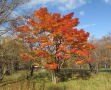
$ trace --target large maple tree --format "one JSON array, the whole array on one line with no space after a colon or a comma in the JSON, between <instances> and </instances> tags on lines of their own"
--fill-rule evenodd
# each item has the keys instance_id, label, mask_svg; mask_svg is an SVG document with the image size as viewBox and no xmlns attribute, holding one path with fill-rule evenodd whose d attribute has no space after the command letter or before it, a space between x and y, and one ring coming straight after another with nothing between
<instances>
[{"instance_id":1,"label":"large maple tree","mask_svg":"<svg viewBox=\"0 0 111 90\"><path fill-rule=\"evenodd\" d=\"M91 53L90 51L96 48L96 47L88 43L87 42L89 36L89 32L85 32L83 29L79 30L78 31L76 27L79 23L78 18L73 18L73 12L63 16L60 15L60 13L56 13L52 14L48 12L47 8L40 8L40 10L34 12L27 21L25 25L21 26L16 29L16 32L19 32L18 37L21 38L29 45L30 43L33 44L33 47L30 51L29 49L29 53L22 53L21 56L24 60L32 60L38 64L52 70L54 73L55 76L56 71L64 65L64 63L68 63L72 62L78 64L82 64L93 61L93 58L88 58L88 57Z\"/></svg>"}]
</instances>

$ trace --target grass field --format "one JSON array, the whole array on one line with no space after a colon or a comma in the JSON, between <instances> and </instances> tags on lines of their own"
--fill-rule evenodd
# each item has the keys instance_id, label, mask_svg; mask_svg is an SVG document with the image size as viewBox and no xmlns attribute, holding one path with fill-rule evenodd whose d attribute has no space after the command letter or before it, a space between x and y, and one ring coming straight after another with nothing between
<instances>
[{"instance_id":1,"label":"grass field","mask_svg":"<svg viewBox=\"0 0 111 90\"><path fill-rule=\"evenodd\" d=\"M8 85L2 85L2 83L0 84L1 86L0 85L0 90L111 90L111 73L107 73L99 72L101 73L94 74L93 73L91 77L86 79L80 78L76 78L75 79L76 75L72 76L75 78L67 79L69 80L63 82L59 82L59 83L55 85L51 83L51 82L46 76L48 75L44 75L45 73L38 74L38 76L35 72L35 75L33 79L29 80L25 80L25 79L21 81L16 82L7 84ZM11 76L6 76L4 80L4 82L9 81L11 81L25 78L25 76L24 72L20 72L22 73L17 73Z\"/></svg>"}]
</instances>

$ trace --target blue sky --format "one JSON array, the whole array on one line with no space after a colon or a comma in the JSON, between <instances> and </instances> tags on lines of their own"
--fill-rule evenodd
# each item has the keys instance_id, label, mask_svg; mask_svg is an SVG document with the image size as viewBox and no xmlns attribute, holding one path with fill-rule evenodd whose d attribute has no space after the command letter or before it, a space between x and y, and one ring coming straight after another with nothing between
<instances>
[{"instance_id":1,"label":"blue sky","mask_svg":"<svg viewBox=\"0 0 111 90\"><path fill-rule=\"evenodd\" d=\"M79 29L83 28L85 31L90 32L90 35L94 35L96 38L100 38L108 33L111 33L111 0L29 0L29 2L24 5L20 6L15 12L14 10L14 13L19 14L24 13L22 12L27 12L37 10L41 7L47 7L49 11L49 12L53 13L58 12L62 14L62 15L69 14L67 13L73 12L75 13L74 17L78 17L80 22L80 23L77 28Z\"/></svg>"}]
</instances>

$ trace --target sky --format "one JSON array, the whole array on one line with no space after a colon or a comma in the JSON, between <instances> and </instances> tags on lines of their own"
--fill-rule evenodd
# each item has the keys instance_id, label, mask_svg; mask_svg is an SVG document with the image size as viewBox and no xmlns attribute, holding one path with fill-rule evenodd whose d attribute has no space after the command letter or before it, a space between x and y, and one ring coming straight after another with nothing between
<instances>
[{"instance_id":1,"label":"sky","mask_svg":"<svg viewBox=\"0 0 111 90\"><path fill-rule=\"evenodd\" d=\"M80 29L84 29L86 32L90 32L90 36L94 36L93 35L97 38L100 38L105 35L109 33L111 33L111 0L28 0L30 1L21 6L16 9L13 13L13 15L17 15L26 13L30 14L35 10L39 10L39 8L47 7L48 11L51 13L61 13L61 15L65 15L71 12L74 12L74 16L73 18L77 17L78 18L80 23L77 27L80 31Z\"/></svg>"}]
</instances>

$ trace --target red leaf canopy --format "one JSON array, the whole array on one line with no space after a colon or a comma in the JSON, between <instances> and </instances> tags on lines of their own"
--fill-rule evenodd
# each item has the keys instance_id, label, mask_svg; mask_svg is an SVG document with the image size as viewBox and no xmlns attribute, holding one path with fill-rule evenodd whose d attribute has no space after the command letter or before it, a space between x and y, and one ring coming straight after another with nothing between
<instances>
[{"instance_id":1,"label":"red leaf canopy","mask_svg":"<svg viewBox=\"0 0 111 90\"><path fill-rule=\"evenodd\" d=\"M89 36L89 33L84 31L83 29L79 30L76 29L78 28L74 28L79 24L78 18L73 18L74 13L70 13L66 15L62 16L58 13L50 14L47 9L48 8L40 8L40 10L36 11L34 11L33 16L32 14L27 22L27 24L17 28L15 32L19 32L19 36L29 45L33 45L33 50L32 48L30 52L29 50L29 56L33 57L30 59L38 61L38 56L40 60L39 61L40 64L43 65L43 60L46 64L44 65L48 68L55 69L59 66L68 61L68 60L76 63L77 64L82 64L93 61L90 57L88 60L88 56L91 54L91 50L92 50L96 48L94 45L87 43L87 40ZM23 56L22 54L23 59L28 59L29 57L24 54ZM78 60L79 57L82 57L83 59ZM47 64L50 63L53 62L52 64ZM85 58L87 59L84 59Z\"/></svg>"}]
</instances>

